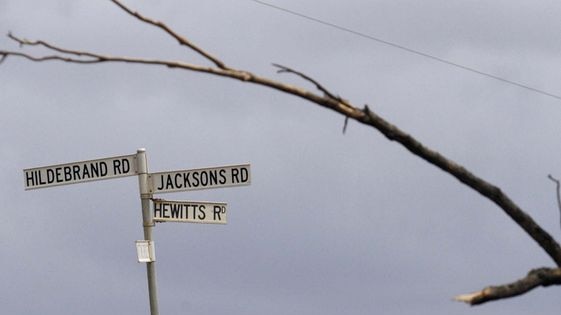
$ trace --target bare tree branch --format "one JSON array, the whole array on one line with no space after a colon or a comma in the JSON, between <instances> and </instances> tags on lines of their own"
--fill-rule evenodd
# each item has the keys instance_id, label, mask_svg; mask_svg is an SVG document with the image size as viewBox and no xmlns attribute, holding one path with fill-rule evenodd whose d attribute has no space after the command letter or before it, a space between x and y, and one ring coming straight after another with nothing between
<instances>
[{"instance_id":1,"label":"bare tree branch","mask_svg":"<svg viewBox=\"0 0 561 315\"><path fill-rule=\"evenodd\" d=\"M52 55L37 57L27 54L19 52L7 51L0 50L0 57L1 55L0 61L4 61L9 56L21 57L32 61L39 62L47 61L56 60L73 63L79 63L83 64L94 63L101 63L97 60L88 60L76 59L68 57L57 55Z\"/></svg>"},{"instance_id":2,"label":"bare tree branch","mask_svg":"<svg viewBox=\"0 0 561 315\"><path fill-rule=\"evenodd\" d=\"M497 187L470 172L462 166L446 158L439 153L426 147L414 138L388 122L370 110L365 105L363 115L354 119L372 126L384 134L388 139L398 142L404 146L411 152L455 177L460 181L478 192L495 203L501 208L544 249L555 262L557 266L561 266L561 248L549 233L544 230L527 214Z\"/></svg>"},{"instance_id":3,"label":"bare tree branch","mask_svg":"<svg viewBox=\"0 0 561 315\"><path fill-rule=\"evenodd\" d=\"M171 29L167 25L162 22L158 21L145 17L137 12L132 10L117 0L110 0L114 3L127 13L133 16L141 21L157 27L163 30L178 41L180 45L186 46L195 51L199 54L213 63L219 68L224 70L228 69L223 62L208 53Z\"/></svg>"},{"instance_id":4,"label":"bare tree branch","mask_svg":"<svg viewBox=\"0 0 561 315\"><path fill-rule=\"evenodd\" d=\"M19 44L20 47L27 46L41 46L53 51L58 52L64 54L72 55L80 57L90 57L94 59L101 59L101 56L89 52L72 50L67 49L63 48L53 45L41 40L32 41L18 37L9 32L8 37Z\"/></svg>"},{"instance_id":5,"label":"bare tree branch","mask_svg":"<svg viewBox=\"0 0 561 315\"><path fill-rule=\"evenodd\" d=\"M211 74L269 87L275 90L296 96L341 114L345 117L344 132L348 119L353 119L361 123L375 128L390 140L398 142L412 153L456 178L462 183L476 191L497 205L512 219L547 253L557 266L561 268L561 248L551 235L539 226L535 221L496 186L475 175L462 166L427 147L413 137L379 116L365 105L363 109L358 108L340 97L332 93L317 81L302 73L284 66L276 65L280 72L287 72L297 75L314 84L317 89L321 91L323 95L316 94L300 87L258 76L250 72L226 67L223 62L207 53L160 22L154 21L134 12L117 0L110 0L125 11L142 21L164 30L183 45L187 46L211 61L216 67L208 67L176 61L104 55L62 48L43 41L28 41L12 35L7 35L22 46L41 46L57 54L38 57L23 53L4 50L0 50L0 61L10 56L25 58L37 62L56 60L70 63L87 64L114 62L161 66ZM542 270L559 270L557 269L539 269L540 272L534 271L526 278L533 278L557 273ZM517 290L521 294L538 285L551 284L561 284L557 281L541 282L526 290ZM479 293L487 296L501 296L495 293Z\"/></svg>"},{"instance_id":6,"label":"bare tree branch","mask_svg":"<svg viewBox=\"0 0 561 315\"><path fill-rule=\"evenodd\" d=\"M274 66L280 69L276 72L279 73L291 73L301 77L302 78L312 83L316 86L316 88L322 92L331 99L342 102L344 101L338 96L333 95L333 94L319 83L319 82L305 74L301 72L297 71L285 66L273 63L273 67Z\"/></svg>"},{"instance_id":7,"label":"bare tree branch","mask_svg":"<svg viewBox=\"0 0 561 315\"><path fill-rule=\"evenodd\" d=\"M530 271L526 277L509 284L487 287L480 291L459 295L454 298L457 301L464 302L471 305L478 305L486 302L513 297L523 294L537 287L542 286L546 287L552 285L561 285L561 268L539 268Z\"/></svg>"},{"instance_id":8,"label":"bare tree branch","mask_svg":"<svg viewBox=\"0 0 561 315\"><path fill-rule=\"evenodd\" d=\"M556 192L558 208L560 212L560 227L561 225L561 200L560 181L552 176L551 174L548 174L548 178L553 181L556 185Z\"/></svg>"},{"instance_id":9,"label":"bare tree branch","mask_svg":"<svg viewBox=\"0 0 561 315\"><path fill-rule=\"evenodd\" d=\"M32 41L18 37L10 33L8 37L16 42L21 46L40 46L62 54L37 57L29 54L19 52L0 50L0 55L4 59L11 55L12 56L22 57L30 60L39 62L56 60L70 63L89 64L111 62L117 62L138 64L151 65L156 65L165 66L171 68L180 68L186 70L206 73L229 77L244 81L248 78L245 72L233 70L201 66L180 61L173 61L157 59L151 59L122 56L113 56L63 48L41 40ZM67 55L74 56L79 58L68 57Z\"/></svg>"}]
</instances>

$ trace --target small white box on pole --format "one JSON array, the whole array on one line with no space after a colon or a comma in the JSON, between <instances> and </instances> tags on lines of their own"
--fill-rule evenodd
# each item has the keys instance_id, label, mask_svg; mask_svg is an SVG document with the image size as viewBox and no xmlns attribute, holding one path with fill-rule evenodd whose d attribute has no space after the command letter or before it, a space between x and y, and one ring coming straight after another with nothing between
<instances>
[{"instance_id":1,"label":"small white box on pole","mask_svg":"<svg viewBox=\"0 0 561 315\"><path fill-rule=\"evenodd\" d=\"M138 262L156 262L155 255L154 243L153 241L145 240L137 240L136 243Z\"/></svg>"}]
</instances>

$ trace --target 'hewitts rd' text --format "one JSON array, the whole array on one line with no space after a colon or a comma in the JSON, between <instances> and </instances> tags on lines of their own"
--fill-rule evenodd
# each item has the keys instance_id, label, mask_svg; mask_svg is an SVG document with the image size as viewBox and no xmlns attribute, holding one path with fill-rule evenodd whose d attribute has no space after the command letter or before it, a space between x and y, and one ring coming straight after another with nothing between
<instances>
[{"instance_id":1,"label":"'hewitts rd' text","mask_svg":"<svg viewBox=\"0 0 561 315\"><path fill-rule=\"evenodd\" d=\"M207 223L226 224L226 213L227 207L226 203L189 201L170 201L158 199L153 199L154 204L153 213L154 220L158 222L169 221L201 223Z\"/></svg>"}]
</instances>

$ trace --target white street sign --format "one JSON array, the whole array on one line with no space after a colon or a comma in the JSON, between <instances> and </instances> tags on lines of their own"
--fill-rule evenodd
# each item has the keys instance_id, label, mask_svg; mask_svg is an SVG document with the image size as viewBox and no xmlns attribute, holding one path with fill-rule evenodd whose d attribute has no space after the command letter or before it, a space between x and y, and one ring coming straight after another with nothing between
<instances>
[{"instance_id":1,"label":"white street sign","mask_svg":"<svg viewBox=\"0 0 561 315\"><path fill-rule=\"evenodd\" d=\"M214 188L249 185L251 181L250 164L243 164L241 165L226 166L176 171L167 172L153 173L149 175L150 189L150 193L156 194L161 193L185 191Z\"/></svg>"},{"instance_id":2,"label":"white street sign","mask_svg":"<svg viewBox=\"0 0 561 315\"><path fill-rule=\"evenodd\" d=\"M28 190L68 184L72 184L105 179L137 175L136 164L136 154L123 156L112 157L93 160L76 162L49 166L26 169L24 171L25 190Z\"/></svg>"},{"instance_id":3,"label":"white street sign","mask_svg":"<svg viewBox=\"0 0 561 315\"><path fill-rule=\"evenodd\" d=\"M153 199L154 204L153 217L154 221L159 222L164 222L168 221L175 222L205 223L216 224L227 224L227 204L218 202L190 201L174 201L158 199Z\"/></svg>"},{"instance_id":4,"label":"white street sign","mask_svg":"<svg viewBox=\"0 0 561 315\"><path fill-rule=\"evenodd\" d=\"M149 174L145 148L139 148L136 154L113 157L48 166L24 169L24 181L26 190L128 176L138 175L139 190L142 209L142 218L145 240L136 241L137 256L138 262L146 263L150 309L151 314L158 314L157 303L155 267L155 252L152 231L155 222L184 222L222 224L227 224L227 204L218 202L194 201L170 201L159 199L152 199L152 194L203 189L249 185L251 181L250 164L245 164L155 173ZM150 208L150 199L153 203L153 213Z\"/></svg>"}]
</instances>

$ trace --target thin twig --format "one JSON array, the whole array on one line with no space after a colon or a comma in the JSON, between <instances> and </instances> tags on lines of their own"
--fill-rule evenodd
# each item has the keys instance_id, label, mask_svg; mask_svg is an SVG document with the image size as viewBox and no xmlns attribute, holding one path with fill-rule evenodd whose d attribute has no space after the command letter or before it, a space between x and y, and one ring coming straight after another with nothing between
<instances>
[{"instance_id":1,"label":"thin twig","mask_svg":"<svg viewBox=\"0 0 561 315\"><path fill-rule=\"evenodd\" d=\"M349 118L348 116L345 116L343 128L342 133L345 134L346 132L347 127Z\"/></svg>"},{"instance_id":2,"label":"thin twig","mask_svg":"<svg viewBox=\"0 0 561 315\"><path fill-rule=\"evenodd\" d=\"M171 68L178 68L191 71L206 73L238 79L244 81L247 79L247 74L240 72L219 69L212 67L206 67L187 63L179 61L172 61L156 59L149 59L120 56L114 56L75 51L72 55L80 56L81 55L90 57L92 59L81 59L69 57L62 55L53 55L39 56L39 57L24 53L11 51L0 50L0 57L5 58L11 56L21 57L35 62L56 61L61 61L69 63L82 64L117 63L123 63L165 66Z\"/></svg>"},{"instance_id":3,"label":"thin twig","mask_svg":"<svg viewBox=\"0 0 561 315\"><path fill-rule=\"evenodd\" d=\"M78 56L81 57L88 57L96 59L101 59L102 55L100 55L84 51L71 50L59 47L46 42L41 40L31 41L26 39L20 38L16 36L9 32L8 37L18 43L19 43L20 47L27 46L42 46L46 48L60 53Z\"/></svg>"},{"instance_id":4,"label":"thin twig","mask_svg":"<svg viewBox=\"0 0 561 315\"><path fill-rule=\"evenodd\" d=\"M559 180L555 178L550 174L548 174L548 178L553 181L556 185L556 192L558 208L560 212L560 228L561 226L561 194L560 187L561 185Z\"/></svg>"},{"instance_id":5,"label":"thin twig","mask_svg":"<svg viewBox=\"0 0 561 315\"><path fill-rule=\"evenodd\" d=\"M0 55L2 55L2 60L6 59L9 56L15 56L24 58L32 61L39 62L56 60L65 62L74 63L86 64L97 63L102 62L98 60L92 60L76 59L68 57L57 55L50 55L38 57L23 53L10 51L0 51Z\"/></svg>"},{"instance_id":6,"label":"thin twig","mask_svg":"<svg viewBox=\"0 0 561 315\"><path fill-rule=\"evenodd\" d=\"M278 68L277 73L291 73L301 77L302 78L314 84L318 90L322 91L325 95L334 100L341 102L343 101L340 97L333 94L316 80L303 73L290 68L279 64L273 63L273 67L274 66Z\"/></svg>"},{"instance_id":7,"label":"thin twig","mask_svg":"<svg viewBox=\"0 0 561 315\"><path fill-rule=\"evenodd\" d=\"M228 69L206 67L179 61L173 61L157 59L138 58L123 56L114 56L64 48L52 44L42 40L31 41L14 35L9 32L8 37L18 43L21 47L26 46L41 46L50 50L63 54L81 57L87 57L91 59L79 59L61 55L50 55L38 57L25 53L10 51L0 51L0 54L3 59L10 55L26 58L26 59L39 62L56 60L70 63L85 64L90 64L110 62L118 62L151 65L159 65L171 68L181 68L187 70L207 73L234 78L241 80L247 80L248 74L245 72Z\"/></svg>"},{"instance_id":8,"label":"thin twig","mask_svg":"<svg viewBox=\"0 0 561 315\"><path fill-rule=\"evenodd\" d=\"M184 37L178 34L162 22L151 19L144 16L135 11L132 10L118 0L110 0L115 4L123 10L141 21L147 23L163 30L179 42L180 45L183 45L188 47L216 65L219 69L227 70L229 69L222 61L215 57L211 55Z\"/></svg>"}]
</instances>

